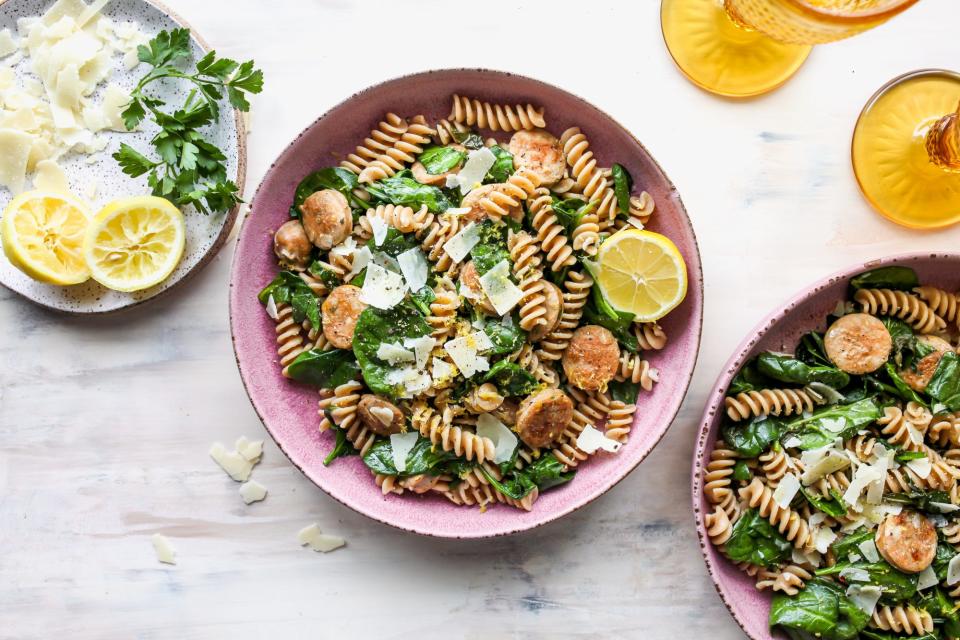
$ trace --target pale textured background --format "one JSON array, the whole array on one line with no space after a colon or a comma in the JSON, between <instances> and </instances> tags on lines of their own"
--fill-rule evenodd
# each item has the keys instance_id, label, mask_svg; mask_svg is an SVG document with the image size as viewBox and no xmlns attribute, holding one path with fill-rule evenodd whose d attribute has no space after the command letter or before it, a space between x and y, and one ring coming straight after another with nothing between
<instances>
[{"instance_id":1,"label":"pale textured background","mask_svg":"<svg viewBox=\"0 0 960 640\"><path fill-rule=\"evenodd\" d=\"M761 316L814 278L859 260L910 250L956 250L960 229L924 234L896 228L871 212L857 191L848 160L850 131L863 102L887 79L910 69L957 64L960 48L955 29L960 16L957 0L926 0L889 24L849 41L820 47L793 81L772 96L742 104L703 95L678 74L661 43L657 0L497 3L204 0L169 0L221 53L254 58L267 74L267 92L254 103L248 195L286 142L328 107L371 83L404 73L445 66L485 66L539 77L589 99L631 129L658 159L681 191L699 237L707 283L703 349L690 395L668 437L640 468L606 496L573 516L528 535L485 542L436 541L391 530L341 507L307 482L270 442L254 476L271 490L266 502L244 507L234 484L206 456L210 441L266 435L244 395L230 349L227 291L232 243L186 288L129 315L91 320L61 317L0 291L0 604L0 638L216 638L279 637L480 638L634 637L655 640L705 637L720 640L742 637L709 583L699 554L689 504L689 465L695 432L706 393L732 350ZM296 530L313 520L348 539L348 548L324 556L298 548ZM180 555L173 569L156 563L148 536L158 531L170 536Z\"/></svg>"}]
</instances>

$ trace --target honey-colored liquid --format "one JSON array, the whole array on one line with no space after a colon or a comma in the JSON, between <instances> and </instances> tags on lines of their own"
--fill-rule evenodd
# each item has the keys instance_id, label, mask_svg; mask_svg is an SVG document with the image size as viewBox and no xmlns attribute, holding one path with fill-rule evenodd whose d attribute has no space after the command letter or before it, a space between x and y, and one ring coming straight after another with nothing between
<instances>
[{"instance_id":1,"label":"honey-colored liquid","mask_svg":"<svg viewBox=\"0 0 960 640\"><path fill-rule=\"evenodd\" d=\"M898 13L913 5L918 0L726 0L729 9L735 12L750 26L781 42L811 45L826 43L852 36L881 24Z\"/></svg>"},{"instance_id":2,"label":"honey-colored liquid","mask_svg":"<svg viewBox=\"0 0 960 640\"><path fill-rule=\"evenodd\" d=\"M880 213L899 224L916 228L936 228L960 222L960 142L957 138L956 116L944 117L956 112L960 101L960 74L938 70L914 72L893 81L874 96L865 107L855 129L852 144L852 160L855 173L863 194Z\"/></svg>"}]
</instances>

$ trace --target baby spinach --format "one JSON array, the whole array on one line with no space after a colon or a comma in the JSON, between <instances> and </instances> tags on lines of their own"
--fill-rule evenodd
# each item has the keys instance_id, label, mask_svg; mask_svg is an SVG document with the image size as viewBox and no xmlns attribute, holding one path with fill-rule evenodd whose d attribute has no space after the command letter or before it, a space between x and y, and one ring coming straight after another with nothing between
<instances>
[{"instance_id":1,"label":"baby spinach","mask_svg":"<svg viewBox=\"0 0 960 640\"><path fill-rule=\"evenodd\" d=\"M748 509L741 516L734 525L729 539L725 545L725 552L728 557L735 562L745 562L753 565L769 567L790 557L792 546L765 518L761 517L757 509Z\"/></svg>"},{"instance_id":2,"label":"baby spinach","mask_svg":"<svg viewBox=\"0 0 960 640\"><path fill-rule=\"evenodd\" d=\"M776 626L809 633L823 640L853 640L866 626L870 617L858 608L845 594L845 590L840 586L827 580L816 578L807 582L806 587L793 596L778 594L772 599L769 621L771 627Z\"/></svg>"},{"instance_id":3,"label":"baby spinach","mask_svg":"<svg viewBox=\"0 0 960 640\"><path fill-rule=\"evenodd\" d=\"M906 401L913 401L923 406L928 406L928 402L905 382L892 364L887 362L884 370L893 384L894 395Z\"/></svg>"},{"instance_id":4,"label":"baby spinach","mask_svg":"<svg viewBox=\"0 0 960 640\"><path fill-rule=\"evenodd\" d=\"M300 354L289 366L287 371L292 379L310 384L319 388L333 388L356 378L359 374L360 370L353 353L347 350L335 349L324 351L311 349Z\"/></svg>"},{"instance_id":5,"label":"baby spinach","mask_svg":"<svg viewBox=\"0 0 960 640\"><path fill-rule=\"evenodd\" d=\"M491 475L483 466L478 467L490 483L503 493L512 499L519 500L527 496L536 487L540 492L571 481L576 473L576 469L567 470L563 464L551 452L542 456L520 471L515 469L498 480Z\"/></svg>"},{"instance_id":6,"label":"baby spinach","mask_svg":"<svg viewBox=\"0 0 960 640\"><path fill-rule=\"evenodd\" d=\"M782 421L771 417L758 417L749 421L736 423L728 422L722 429L722 438L732 449L745 458L756 458L781 436L784 428Z\"/></svg>"},{"instance_id":7,"label":"baby spinach","mask_svg":"<svg viewBox=\"0 0 960 640\"><path fill-rule=\"evenodd\" d=\"M386 377L395 367L379 359L376 354L380 344L402 342L404 338L416 338L431 334L431 329L424 317L411 303L403 303L387 310L383 310L371 307L364 309L357 322L354 333L353 349L366 385L375 394L396 397L402 390L396 386L387 383Z\"/></svg>"},{"instance_id":8,"label":"baby spinach","mask_svg":"<svg viewBox=\"0 0 960 640\"><path fill-rule=\"evenodd\" d=\"M863 629L860 633L860 638L867 640L939 640L939 636L933 633L927 634L920 636L904 636L884 631L880 631L873 629Z\"/></svg>"},{"instance_id":9,"label":"baby spinach","mask_svg":"<svg viewBox=\"0 0 960 640\"><path fill-rule=\"evenodd\" d=\"M847 510L842 495L832 488L829 491L829 497L822 496L813 491L801 486L800 490L805 499L814 507L824 513L834 518L841 518L847 515Z\"/></svg>"},{"instance_id":10,"label":"baby spinach","mask_svg":"<svg viewBox=\"0 0 960 640\"><path fill-rule=\"evenodd\" d=\"M335 437L335 443L333 448L323 462L324 466L328 466L336 459L341 457L360 454L359 452L353 445L346 436L345 430L333 423L332 419L328 411L327 417L331 424Z\"/></svg>"},{"instance_id":11,"label":"baby spinach","mask_svg":"<svg viewBox=\"0 0 960 640\"><path fill-rule=\"evenodd\" d=\"M495 161L493 165L487 173L483 181L484 184L495 183L505 183L514 172L514 159L511 153L498 145L490 146L490 150L495 157Z\"/></svg>"},{"instance_id":12,"label":"baby spinach","mask_svg":"<svg viewBox=\"0 0 960 640\"><path fill-rule=\"evenodd\" d=\"M796 350L797 358L803 362L811 366L822 366L834 368L834 366L827 356L822 334L815 332L809 332L801 337L799 344Z\"/></svg>"},{"instance_id":13,"label":"baby spinach","mask_svg":"<svg viewBox=\"0 0 960 640\"><path fill-rule=\"evenodd\" d=\"M537 390L540 385L536 378L530 373L515 363L505 360L501 360L492 366L482 378L481 382L493 382L503 396L508 397L527 395Z\"/></svg>"},{"instance_id":14,"label":"baby spinach","mask_svg":"<svg viewBox=\"0 0 960 640\"><path fill-rule=\"evenodd\" d=\"M517 318L513 318L510 324L494 321L489 321L484 324L482 330L490 339L494 346L492 352L495 356L513 352L520 348L526 340L527 334L520 326Z\"/></svg>"},{"instance_id":15,"label":"baby spinach","mask_svg":"<svg viewBox=\"0 0 960 640\"><path fill-rule=\"evenodd\" d=\"M862 527L854 532L835 541L831 546L831 548L838 562L849 561L850 554L856 554L862 557L862 552L859 547L860 544L874 538L874 532L866 528Z\"/></svg>"},{"instance_id":16,"label":"baby spinach","mask_svg":"<svg viewBox=\"0 0 960 640\"><path fill-rule=\"evenodd\" d=\"M732 479L739 482L747 482L751 479L753 474L746 462L742 460L738 460L734 466L732 474Z\"/></svg>"},{"instance_id":17,"label":"baby spinach","mask_svg":"<svg viewBox=\"0 0 960 640\"><path fill-rule=\"evenodd\" d=\"M575 228L579 225L583 217L595 208L597 202L586 202L578 198L562 199L554 196L552 203L553 210L556 215L559 222L566 230L568 234L571 234Z\"/></svg>"},{"instance_id":18,"label":"baby spinach","mask_svg":"<svg viewBox=\"0 0 960 640\"><path fill-rule=\"evenodd\" d=\"M928 491L918 490L913 491L904 493L891 493L884 496L886 502L905 505L926 513L935 514L942 512L931 503L950 504L951 502L949 494L940 490L932 490Z\"/></svg>"},{"instance_id":19,"label":"baby spinach","mask_svg":"<svg viewBox=\"0 0 960 640\"><path fill-rule=\"evenodd\" d=\"M628 380L622 381L613 380L608 385L608 390L613 400L622 402L625 404L636 404L641 386L637 383L633 383Z\"/></svg>"},{"instance_id":20,"label":"baby spinach","mask_svg":"<svg viewBox=\"0 0 960 640\"><path fill-rule=\"evenodd\" d=\"M426 206L431 213L441 213L454 206L443 191L436 187L422 184L415 180L409 170L403 170L394 175L367 185L367 190L376 202L398 205L409 206L415 209Z\"/></svg>"},{"instance_id":21,"label":"baby spinach","mask_svg":"<svg viewBox=\"0 0 960 640\"><path fill-rule=\"evenodd\" d=\"M932 589L920 594L915 603L918 607L925 610L932 615L939 624L938 629L944 638L960 638L960 613L957 609L957 604L942 587L938 585ZM909 640L935 640L939 637L935 633L916 638L912 638Z\"/></svg>"},{"instance_id":22,"label":"baby spinach","mask_svg":"<svg viewBox=\"0 0 960 640\"><path fill-rule=\"evenodd\" d=\"M330 289L332 289L341 284L339 276L331 269L324 266L319 261L315 261L308 267L308 272L315 277L319 279Z\"/></svg>"},{"instance_id":23,"label":"baby spinach","mask_svg":"<svg viewBox=\"0 0 960 640\"><path fill-rule=\"evenodd\" d=\"M282 271L258 294L258 298L261 303L266 304L272 295L275 304L289 304L293 310L293 320L299 323L306 319L310 321L312 326L319 329L322 325L320 311L319 300L306 283L295 273L288 271Z\"/></svg>"},{"instance_id":24,"label":"baby spinach","mask_svg":"<svg viewBox=\"0 0 960 640\"><path fill-rule=\"evenodd\" d=\"M949 563L958 553L957 549L943 537L942 530L938 530L938 535L939 538L936 553L932 565L934 571L937 577L941 581L946 580Z\"/></svg>"},{"instance_id":25,"label":"baby spinach","mask_svg":"<svg viewBox=\"0 0 960 640\"><path fill-rule=\"evenodd\" d=\"M614 191L618 204L620 212L624 217L628 215L630 204L630 196L633 184L633 180L628 171L622 165L615 163L611 168L614 185Z\"/></svg>"},{"instance_id":26,"label":"baby spinach","mask_svg":"<svg viewBox=\"0 0 960 640\"><path fill-rule=\"evenodd\" d=\"M460 165L466 159L466 153L450 146L430 146L423 151L418 158L428 174L437 175L445 173Z\"/></svg>"},{"instance_id":27,"label":"baby spinach","mask_svg":"<svg viewBox=\"0 0 960 640\"><path fill-rule=\"evenodd\" d=\"M436 295L433 289L429 286L424 286L419 291L411 293L410 300L424 316L428 316L431 313L430 308L430 304L436 300Z\"/></svg>"},{"instance_id":28,"label":"baby spinach","mask_svg":"<svg viewBox=\"0 0 960 640\"><path fill-rule=\"evenodd\" d=\"M640 349L636 336L631 330L634 317L634 314L616 311L609 303L600 291L600 287L592 287L591 297L584 307L583 314L586 323L602 326L611 332L622 348L632 353L638 353Z\"/></svg>"},{"instance_id":29,"label":"baby spinach","mask_svg":"<svg viewBox=\"0 0 960 640\"><path fill-rule=\"evenodd\" d=\"M880 406L871 397L848 405L837 405L822 407L808 416L800 416L786 422L785 428L786 432L798 438L800 442L797 446L804 450L819 448L834 442L838 437L848 439L859 430L875 422L881 415Z\"/></svg>"},{"instance_id":30,"label":"baby spinach","mask_svg":"<svg viewBox=\"0 0 960 640\"><path fill-rule=\"evenodd\" d=\"M485 147L483 138L474 132L469 130L467 131L451 131L454 140L468 149L475 150Z\"/></svg>"},{"instance_id":31,"label":"baby spinach","mask_svg":"<svg viewBox=\"0 0 960 640\"><path fill-rule=\"evenodd\" d=\"M357 175L350 171L339 167L328 167L312 173L301 180L295 190L293 202L290 208L290 217L300 219L300 205L314 192L326 189L333 189L344 195L353 209L366 209L366 204L354 195L353 191L357 188L359 183Z\"/></svg>"},{"instance_id":32,"label":"baby spinach","mask_svg":"<svg viewBox=\"0 0 960 640\"><path fill-rule=\"evenodd\" d=\"M887 289L896 289L909 291L920 285L916 272L911 268L899 266L887 266L868 271L851 278L850 285L853 290L882 288Z\"/></svg>"},{"instance_id":33,"label":"baby spinach","mask_svg":"<svg viewBox=\"0 0 960 640\"><path fill-rule=\"evenodd\" d=\"M884 560L880 560L874 563L862 561L854 562L839 562L830 567L823 568L816 571L816 576L838 576L846 569L854 569L866 572L869 576L869 584L879 587L882 593L881 599L886 602L899 602L909 599L917 593L918 575L902 573Z\"/></svg>"},{"instance_id":34,"label":"baby spinach","mask_svg":"<svg viewBox=\"0 0 960 640\"><path fill-rule=\"evenodd\" d=\"M507 260L510 264L510 254L507 246L506 231L504 227L496 224L491 220L484 220L480 225L479 233L480 241L470 250L470 255L478 274L482 276L502 261Z\"/></svg>"},{"instance_id":35,"label":"baby spinach","mask_svg":"<svg viewBox=\"0 0 960 640\"><path fill-rule=\"evenodd\" d=\"M899 463L905 463L914 460L926 458L927 454L921 451L901 451L895 454L895 460Z\"/></svg>"},{"instance_id":36,"label":"baby spinach","mask_svg":"<svg viewBox=\"0 0 960 640\"><path fill-rule=\"evenodd\" d=\"M766 352L759 355L757 359L758 370L765 375L774 379L784 382L801 385L817 382L824 383L836 389L841 389L849 383L849 375L833 366L811 366L793 357Z\"/></svg>"},{"instance_id":37,"label":"baby spinach","mask_svg":"<svg viewBox=\"0 0 960 640\"><path fill-rule=\"evenodd\" d=\"M379 252L396 259L402 253L418 246L418 244L413 234L404 234L392 227L389 227L385 237L378 247L374 238L370 238L367 242L367 247L373 252Z\"/></svg>"},{"instance_id":38,"label":"baby spinach","mask_svg":"<svg viewBox=\"0 0 960 640\"><path fill-rule=\"evenodd\" d=\"M931 353L933 349L924 343L919 341L911 326L902 320L889 316L885 316L881 318L891 337L893 348L891 354L891 359L896 366L902 369L915 367L916 361Z\"/></svg>"},{"instance_id":39,"label":"baby spinach","mask_svg":"<svg viewBox=\"0 0 960 640\"><path fill-rule=\"evenodd\" d=\"M406 469L401 474L394 465L392 444L390 438L378 439L363 458L364 463L375 473L393 476L401 475L408 476L424 474L439 475L444 464L456 457L452 452L445 451L440 447L434 447L428 438L420 437L406 456Z\"/></svg>"},{"instance_id":40,"label":"baby spinach","mask_svg":"<svg viewBox=\"0 0 960 640\"><path fill-rule=\"evenodd\" d=\"M954 352L946 352L942 356L938 365L926 388L926 393L943 405L951 412L960 411L960 356Z\"/></svg>"},{"instance_id":41,"label":"baby spinach","mask_svg":"<svg viewBox=\"0 0 960 640\"><path fill-rule=\"evenodd\" d=\"M728 395L735 395L740 393L769 388L777 386L776 382L758 371L755 358L743 366L734 378L728 389Z\"/></svg>"}]
</instances>

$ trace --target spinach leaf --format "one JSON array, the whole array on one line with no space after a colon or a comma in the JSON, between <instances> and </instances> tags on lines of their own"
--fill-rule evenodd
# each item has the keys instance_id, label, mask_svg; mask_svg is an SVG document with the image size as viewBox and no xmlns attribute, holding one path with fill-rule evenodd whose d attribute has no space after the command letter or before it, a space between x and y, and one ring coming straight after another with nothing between
<instances>
[{"instance_id":1,"label":"spinach leaf","mask_svg":"<svg viewBox=\"0 0 960 640\"><path fill-rule=\"evenodd\" d=\"M788 421L785 426L786 431L799 439L798 447L804 450L814 449L828 445L840 437L848 439L860 429L876 421L881 415L880 406L871 397L848 405L835 405L822 407L808 416L800 416Z\"/></svg>"},{"instance_id":2,"label":"spinach leaf","mask_svg":"<svg viewBox=\"0 0 960 640\"><path fill-rule=\"evenodd\" d=\"M442 466L456 457L452 452L445 451L440 447L434 447L428 438L420 437L408 454L406 460L406 468L401 474L394 465L392 444L389 438L381 439L374 443L363 458L364 463L375 473L393 476L401 475L410 476L423 474L438 475L442 472Z\"/></svg>"},{"instance_id":3,"label":"spinach leaf","mask_svg":"<svg viewBox=\"0 0 960 640\"><path fill-rule=\"evenodd\" d=\"M622 402L625 404L636 404L640 389L639 383L633 383L628 380L622 381L612 380L608 385L608 390L613 400Z\"/></svg>"},{"instance_id":4,"label":"spinach leaf","mask_svg":"<svg viewBox=\"0 0 960 640\"><path fill-rule=\"evenodd\" d=\"M492 220L484 220L480 225L479 233L480 241L470 250L470 255L478 274L482 276L499 263L504 260L511 264L510 256L507 246L506 228L501 225L496 225Z\"/></svg>"},{"instance_id":5,"label":"spinach leaf","mask_svg":"<svg viewBox=\"0 0 960 640\"><path fill-rule=\"evenodd\" d=\"M418 158L427 173L434 175L446 173L461 164L466 159L466 153L449 146L430 146L423 151Z\"/></svg>"},{"instance_id":6,"label":"spinach leaf","mask_svg":"<svg viewBox=\"0 0 960 640\"><path fill-rule=\"evenodd\" d=\"M484 142L481 136L469 130L467 131L450 131L455 141L467 148L472 150L476 150L484 147Z\"/></svg>"},{"instance_id":7,"label":"spinach leaf","mask_svg":"<svg viewBox=\"0 0 960 640\"><path fill-rule=\"evenodd\" d=\"M902 573L882 559L874 563L862 561L854 562L839 562L831 567L819 569L815 572L817 576L829 576L838 575L846 569L850 568L865 571L869 576L869 584L880 587L882 594L881 599L886 602L901 602L914 596L917 592L918 575Z\"/></svg>"},{"instance_id":8,"label":"spinach leaf","mask_svg":"<svg viewBox=\"0 0 960 640\"><path fill-rule=\"evenodd\" d=\"M495 356L513 352L520 348L526 340L527 334L524 330L520 328L518 319L508 315L512 321L508 324L492 320L485 323L482 329L494 345L492 352Z\"/></svg>"},{"instance_id":9,"label":"spinach leaf","mask_svg":"<svg viewBox=\"0 0 960 640\"><path fill-rule=\"evenodd\" d=\"M934 350L924 343L919 341L911 326L896 317L885 316L881 318L892 339L891 361L900 369L915 368L916 362Z\"/></svg>"},{"instance_id":10,"label":"spinach leaf","mask_svg":"<svg viewBox=\"0 0 960 640\"><path fill-rule=\"evenodd\" d=\"M614 183L614 189L620 212L625 217L629 215L630 201L630 196L633 184L633 180L629 173L622 165L616 163L611 167L611 171Z\"/></svg>"},{"instance_id":11,"label":"spinach leaf","mask_svg":"<svg viewBox=\"0 0 960 640\"><path fill-rule=\"evenodd\" d=\"M355 449L353 445L346 436L346 431L337 425L333 423L332 417L328 414L328 419L330 422L335 435L335 443L333 448L323 462L324 466L328 466L337 458L353 455L359 455L359 451Z\"/></svg>"},{"instance_id":12,"label":"spinach leaf","mask_svg":"<svg viewBox=\"0 0 960 640\"><path fill-rule=\"evenodd\" d=\"M293 202L290 208L290 217L300 219L300 205L314 192L326 189L333 189L344 195L353 209L366 209L366 204L354 195L353 190L357 188L359 184L357 175L346 169L338 167L328 167L312 173L303 178L295 190Z\"/></svg>"},{"instance_id":13,"label":"spinach leaf","mask_svg":"<svg viewBox=\"0 0 960 640\"><path fill-rule=\"evenodd\" d=\"M896 392L895 395L906 401L913 401L923 406L928 406L928 402L905 382L892 364L888 362L885 366L885 372L893 384L893 388Z\"/></svg>"},{"instance_id":14,"label":"spinach leaf","mask_svg":"<svg viewBox=\"0 0 960 640\"><path fill-rule=\"evenodd\" d=\"M751 478L753 474L746 462L742 460L738 460L735 464L733 469L732 476L731 476L733 480L741 482L748 482Z\"/></svg>"},{"instance_id":15,"label":"spinach leaf","mask_svg":"<svg viewBox=\"0 0 960 640\"><path fill-rule=\"evenodd\" d=\"M740 393L776 387L776 382L759 371L756 364L756 359L749 362L742 367L733 380L728 390L728 395L735 395Z\"/></svg>"},{"instance_id":16,"label":"spinach leaf","mask_svg":"<svg viewBox=\"0 0 960 640\"><path fill-rule=\"evenodd\" d=\"M725 546L727 556L735 562L746 562L753 565L769 567L790 557L792 546L765 518L761 517L757 509L748 509L741 516L734 525L731 535Z\"/></svg>"},{"instance_id":17,"label":"spinach leaf","mask_svg":"<svg viewBox=\"0 0 960 640\"><path fill-rule=\"evenodd\" d=\"M840 389L846 386L850 380L848 374L832 366L811 366L795 358L767 352L759 355L757 359L758 370L765 375L783 382L804 385L813 382L818 382L826 384L836 389Z\"/></svg>"},{"instance_id":18,"label":"spinach leaf","mask_svg":"<svg viewBox=\"0 0 960 640\"><path fill-rule=\"evenodd\" d=\"M780 437L784 429L783 422L773 417L757 417L747 422L728 422L722 429L722 438L732 449L745 458L756 458L761 454L774 442Z\"/></svg>"},{"instance_id":19,"label":"spinach leaf","mask_svg":"<svg viewBox=\"0 0 960 640\"><path fill-rule=\"evenodd\" d=\"M511 153L497 144L489 148L496 158L493 165L484 178L483 183L505 183L514 172L514 159Z\"/></svg>"},{"instance_id":20,"label":"spinach leaf","mask_svg":"<svg viewBox=\"0 0 960 640\"><path fill-rule=\"evenodd\" d=\"M926 388L926 393L943 405L951 412L960 411L960 356L954 352L946 352L942 356L936 369Z\"/></svg>"},{"instance_id":21,"label":"spinach leaf","mask_svg":"<svg viewBox=\"0 0 960 640\"><path fill-rule=\"evenodd\" d=\"M389 384L386 379L389 372L396 368L392 365L379 359L376 354L380 344L402 342L404 338L416 338L431 334L431 329L424 317L411 303L404 303L387 310L381 310L374 307L367 307L360 315L355 328L353 349L366 385L375 394L397 397L402 390L399 386Z\"/></svg>"},{"instance_id":22,"label":"spinach leaf","mask_svg":"<svg viewBox=\"0 0 960 640\"><path fill-rule=\"evenodd\" d=\"M863 629L860 633L860 638L867 640L939 640L939 636L933 633L920 636L912 636L908 637L874 629Z\"/></svg>"},{"instance_id":23,"label":"spinach leaf","mask_svg":"<svg viewBox=\"0 0 960 640\"><path fill-rule=\"evenodd\" d=\"M502 493L515 500L519 500L527 496L536 486L528 476L522 471L505 476L498 480L485 469L482 465L478 467L489 483Z\"/></svg>"},{"instance_id":24,"label":"spinach leaf","mask_svg":"<svg viewBox=\"0 0 960 640\"><path fill-rule=\"evenodd\" d=\"M515 470L505 475L499 480L493 477L483 466L478 467L490 483L503 493L513 499L519 500L525 497L536 487L541 492L572 480L576 473L576 469L566 470L565 466L551 452L542 456L522 470Z\"/></svg>"},{"instance_id":25,"label":"spinach leaf","mask_svg":"<svg viewBox=\"0 0 960 640\"><path fill-rule=\"evenodd\" d=\"M424 316L428 316L431 313L429 305L436 300L436 295L433 289L429 286L424 286L419 291L411 293L411 302Z\"/></svg>"},{"instance_id":26,"label":"spinach leaf","mask_svg":"<svg viewBox=\"0 0 960 640\"><path fill-rule=\"evenodd\" d=\"M925 610L933 616L939 624L934 633L910 640L924 640L931 639L936 640L939 636L935 635L938 629L943 638L960 638L960 614L956 603L940 585L919 596L917 606Z\"/></svg>"},{"instance_id":27,"label":"spinach leaf","mask_svg":"<svg viewBox=\"0 0 960 640\"><path fill-rule=\"evenodd\" d=\"M931 503L947 504L951 504L949 494L944 491L938 490L925 491L921 490L916 490L908 493L893 493L884 495L884 500L888 502L912 507L917 510L931 514L940 514L942 511Z\"/></svg>"},{"instance_id":28,"label":"spinach leaf","mask_svg":"<svg viewBox=\"0 0 960 640\"><path fill-rule=\"evenodd\" d=\"M958 553L957 549L943 537L942 530L938 530L938 543L935 557L932 564L933 569L937 577L941 582L945 580L947 576L949 563Z\"/></svg>"},{"instance_id":29,"label":"spinach leaf","mask_svg":"<svg viewBox=\"0 0 960 640\"><path fill-rule=\"evenodd\" d=\"M319 329L322 325L319 300L306 283L295 273L288 271L281 271L258 295L259 302L266 304L271 295L277 305L284 303L289 304L293 310L293 320L298 323L307 318L313 327Z\"/></svg>"},{"instance_id":30,"label":"spinach leaf","mask_svg":"<svg viewBox=\"0 0 960 640\"><path fill-rule=\"evenodd\" d=\"M847 515L847 510L842 495L838 492L831 488L829 492L830 498L824 497L801 486L800 490L802 494L811 505L822 512L834 518L841 518Z\"/></svg>"},{"instance_id":31,"label":"spinach leaf","mask_svg":"<svg viewBox=\"0 0 960 640\"><path fill-rule=\"evenodd\" d=\"M409 170L403 170L394 175L367 185L367 190L376 202L389 204L409 206L417 209L422 206L426 206L431 213L441 213L454 206L443 191L436 187L422 184L415 180Z\"/></svg>"},{"instance_id":32,"label":"spinach leaf","mask_svg":"<svg viewBox=\"0 0 960 640\"><path fill-rule=\"evenodd\" d=\"M829 581L816 578L807 583L806 587L793 596L778 594L772 599L769 621L771 627L776 626L806 632L824 640L853 640L866 626L870 617L858 608L845 594L844 589L838 585Z\"/></svg>"},{"instance_id":33,"label":"spinach leaf","mask_svg":"<svg viewBox=\"0 0 960 640\"><path fill-rule=\"evenodd\" d=\"M580 199L573 198L567 199L561 199L555 196L553 198L552 207L560 223L569 235L579 225L584 215L590 212L596 207L597 203L593 202L588 203Z\"/></svg>"},{"instance_id":34,"label":"spinach leaf","mask_svg":"<svg viewBox=\"0 0 960 640\"><path fill-rule=\"evenodd\" d=\"M796 351L797 358L803 362L811 366L822 366L834 368L834 366L827 356L822 334L815 332L810 332L802 336Z\"/></svg>"},{"instance_id":35,"label":"spinach leaf","mask_svg":"<svg viewBox=\"0 0 960 640\"><path fill-rule=\"evenodd\" d=\"M374 238L370 238L367 242L367 247L373 252L379 252L396 259L400 254L411 249L419 246L413 234L404 234L394 228L389 227L387 233L381 244L377 246Z\"/></svg>"},{"instance_id":36,"label":"spinach leaf","mask_svg":"<svg viewBox=\"0 0 960 640\"><path fill-rule=\"evenodd\" d=\"M593 287L590 299L584 307L583 314L586 323L598 325L610 330L622 348L632 353L638 353L640 349L635 333L631 332L634 314L619 312L612 307L600 291L600 287Z\"/></svg>"},{"instance_id":37,"label":"spinach leaf","mask_svg":"<svg viewBox=\"0 0 960 640\"><path fill-rule=\"evenodd\" d=\"M537 390L541 386L533 375L515 363L505 360L501 360L492 366L480 381L485 382L493 382L503 396L508 397L527 395Z\"/></svg>"},{"instance_id":38,"label":"spinach leaf","mask_svg":"<svg viewBox=\"0 0 960 640\"><path fill-rule=\"evenodd\" d=\"M914 460L925 458L927 457L926 453L921 451L900 451L895 456L895 460L899 463L905 463Z\"/></svg>"},{"instance_id":39,"label":"spinach leaf","mask_svg":"<svg viewBox=\"0 0 960 640\"><path fill-rule=\"evenodd\" d=\"M315 261L308 267L308 272L319 279L329 288L332 289L341 284L339 276L333 270L326 267L319 261Z\"/></svg>"},{"instance_id":40,"label":"spinach leaf","mask_svg":"<svg viewBox=\"0 0 960 640\"><path fill-rule=\"evenodd\" d=\"M850 554L856 554L862 556L862 552L859 547L860 544L874 538L874 532L868 529L861 527L854 532L835 541L831 546L831 548L838 562L849 561Z\"/></svg>"},{"instance_id":41,"label":"spinach leaf","mask_svg":"<svg viewBox=\"0 0 960 640\"><path fill-rule=\"evenodd\" d=\"M919 285L918 277L913 269L900 266L887 266L868 271L850 279L850 285L853 290L881 288L910 291Z\"/></svg>"},{"instance_id":42,"label":"spinach leaf","mask_svg":"<svg viewBox=\"0 0 960 640\"><path fill-rule=\"evenodd\" d=\"M300 354L288 367L287 372L292 379L310 384L319 388L333 388L356 378L359 374L360 370L353 353L347 350L336 349L325 351L311 349Z\"/></svg>"}]
</instances>

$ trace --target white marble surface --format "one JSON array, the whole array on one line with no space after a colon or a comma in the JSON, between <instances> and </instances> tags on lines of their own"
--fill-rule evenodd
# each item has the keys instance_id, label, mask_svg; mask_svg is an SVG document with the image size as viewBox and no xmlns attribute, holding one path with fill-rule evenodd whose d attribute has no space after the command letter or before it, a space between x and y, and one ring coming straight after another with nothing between
<instances>
[{"instance_id":1,"label":"white marble surface","mask_svg":"<svg viewBox=\"0 0 960 640\"><path fill-rule=\"evenodd\" d=\"M927 0L873 33L817 49L794 81L772 96L740 104L699 93L678 74L661 45L657 0L498 3L205 0L169 0L220 52L256 59L266 72L267 90L254 104L248 194L287 141L329 106L370 83L403 73L444 66L485 66L536 76L588 98L632 129L660 161L681 192L699 235L707 286L703 349L691 391L670 434L642 466L608 495L571 517L525 536L471 543L420 538L383 527L342 507L317 490L269 443L255 477L271 489L266 502L245 507L234 484L206 456L210 441L265 435L243 392L232 356L227 319L227 289L232 243L188 287L128 315L86 321L45 312L5 291L0 296L0 548L0 638L217 638L280 637L477 638L635 637L655 640L706 637L716 640L743 637L717 598L699 557L689 504L689 461L704 396L733 348L761 316L810 280L855 261L907 250L956 250L960 228L925 235L896 228L871 212L857 191L848 160L850 131L862 104L886 79L913 68L956 65L960 49L955 33L960 7L955 0ZM325 556L298 548L295 536L300 527L312 521L349 539L348 547ZM155 531L171 537L180 558L175 568L157 564L149 539Z\"/></svg>"}]
</instances>

